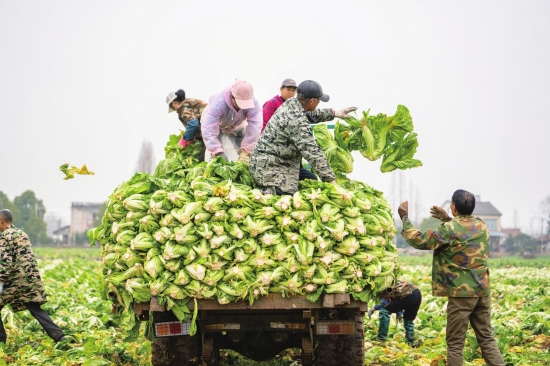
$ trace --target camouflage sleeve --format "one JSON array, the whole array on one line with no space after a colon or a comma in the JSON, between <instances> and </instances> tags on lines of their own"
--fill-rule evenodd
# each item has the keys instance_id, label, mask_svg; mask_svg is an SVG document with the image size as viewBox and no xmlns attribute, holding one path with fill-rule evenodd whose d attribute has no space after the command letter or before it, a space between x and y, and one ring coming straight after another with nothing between
<instances>
[{"instance_id":1,"label":"camouflage sleeve","mask_svg":"<svg viewBox=\"0 0 550 366\"><path fill-rule=\"evenodd\" d=\"M185 127L187 127L187 123L192 120L200 120L202 112L207 105L208 104L200 100L194 99L186 99L181 105L178 109L177 113L180 120Z\"/></svg>"},{"instance_id":2,"label":"camouflage sleeve","mask_svg":"<svg viewBox=\"0 0 550 366\"><path fill-rule=\"evenodd\" d=\"M4 235L0 237L0 282L6 283L8 279L10 269L13 264L13 254L11 248L9 244L9 238Z\"/></svg>"},{"instance_id":3,"label":"camouflage sleeve","mask_svg":"<svg viewBox=\"0 0 550 366\"><path fill-rule=\"evenodd\" d=\"M450 234L447 226L443 224L435 231L429 230L423 233L412 224L408 216L404 216L403 221L403 230L401 234L408 244L417 249L422 250L434 250L446 244L450 244Z\"/></svg>"},{"instance_id":4,"label":"camouflage sleeve","mask_svg":"<svg viewBox=\"0 0 550 366\"><path fill-rule=\"evenodd\" d=\"M295 130L290 133L289 137L298 148L300 152L305 159L312 167L322 181L329 182L336 179L335 175L327 161L322 150L317 144L313 136L311 128L308 121L304 119L301 124L299 120Z\"/></svg>"},{"instance_id":5,"label":"camouflage sleeve","mask_svg":"<svg viewBox=\"0 0 550 366\"><path fill-rule=\"evenodd\" d=\"M316 122L323 122L330 121L334 119L334 110L331 108L326 108L322 109L317 109L311 112L310 111L310 116L314 118Z\"/></svg>"}]
</instances>

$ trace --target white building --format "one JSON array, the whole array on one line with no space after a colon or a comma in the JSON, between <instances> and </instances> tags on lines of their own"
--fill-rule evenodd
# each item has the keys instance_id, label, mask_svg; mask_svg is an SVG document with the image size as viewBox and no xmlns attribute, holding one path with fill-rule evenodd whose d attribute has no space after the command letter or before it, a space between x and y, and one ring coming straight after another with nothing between
<instances>
[{"instance_id":1,"label":"white building","mask_svg":"<svg viewBox=\"0 0 550 366\"><path fill-rule=\"evenodd\" d=\"M100 215L99 210L102 204L100 203L87 203L73 202L71 205L71 220L69 232L69 242L72 244L74 241L74 235L77 234L86 232L93 227L93 223L96 218Z\"/></svg>"}]
</instances>

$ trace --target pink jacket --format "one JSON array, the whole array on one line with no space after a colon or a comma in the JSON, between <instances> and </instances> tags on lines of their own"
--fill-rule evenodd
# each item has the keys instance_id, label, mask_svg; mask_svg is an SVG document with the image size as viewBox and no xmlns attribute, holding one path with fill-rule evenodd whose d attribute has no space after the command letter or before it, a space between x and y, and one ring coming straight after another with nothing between
<instances>
[{"instance_id":1,"label":"pink jacket","mask_svg":"<svg viewBox=\"0 0 550 366\"><path fill-rule=\"evenodd\" d=\"M210 97L208 106L203 112L201 118L201 130L203 139L207 149L213 156L224 151L218 137L220 133L227 134L234 134L243 127L244 120L247 122L245 133L241 144L240 151L245 151L250 154L254 148L262 130L262 110L255 97L254 102L255 107L252 109L242 109L237 112L233 106L231 100L231 86L224 90Z\"/></svg>"},{"instance_id":2,"label":"pink jacket","mask_svg":"<svg viewBox=\"0 0 550 366\"><path fill-rule=\"evenodd\" d=\"M278 95L266 102L263 106L263 124L262 131L264 130L269 120L278 108L285 102L280 95Z\"/></svg>"}]
</instances>

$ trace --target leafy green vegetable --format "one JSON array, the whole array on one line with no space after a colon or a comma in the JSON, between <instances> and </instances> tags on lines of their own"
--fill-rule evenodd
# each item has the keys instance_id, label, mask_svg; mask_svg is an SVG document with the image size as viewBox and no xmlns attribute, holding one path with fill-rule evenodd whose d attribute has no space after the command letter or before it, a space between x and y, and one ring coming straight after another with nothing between
<instances>
[{"instance_id":1,"label":"leafy green vegetable","mask_svg":"<svg viewBox=\"0 0 550 366\"><path fill-rule=\"evenodd\" d=\"M383 158L381 172L387 172L397 169L406 169L421 166L421 162L413 157L418 146L417 135L413 131L413 125L409 110L404 105L398 105L396 113L392 116L380 113L376 115L370 115L368 111L364 111L360 119L352 117L345 122L337 121L334 130L334 138L330 133L326 125L315 125L314 130L316 141L323 151L333 170L339 178L345 178L345 174L353 172L353 162L352 151L359 151L363 157L373 161Z\"/></svg>"}]
</instances>

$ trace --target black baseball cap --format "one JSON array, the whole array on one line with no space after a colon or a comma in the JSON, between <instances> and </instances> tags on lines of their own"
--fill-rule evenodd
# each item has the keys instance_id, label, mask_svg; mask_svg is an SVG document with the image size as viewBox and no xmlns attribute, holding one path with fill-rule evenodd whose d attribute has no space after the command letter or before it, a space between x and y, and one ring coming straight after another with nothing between
<instances>
[{"instance_id":1,"label":"black baseball cap","mask_svg":"<svg viewBox=\"0 0 550 366\"><path fill-rule=\"evenodd\" d=\"M322 88L320 84L312 80L306 80L299 84L297 88L297 93L302 95L307 98L313 98L318 99L324 102L328 102L330 98L328 94L323 94Z\"/></svg>"}]
</instances>

